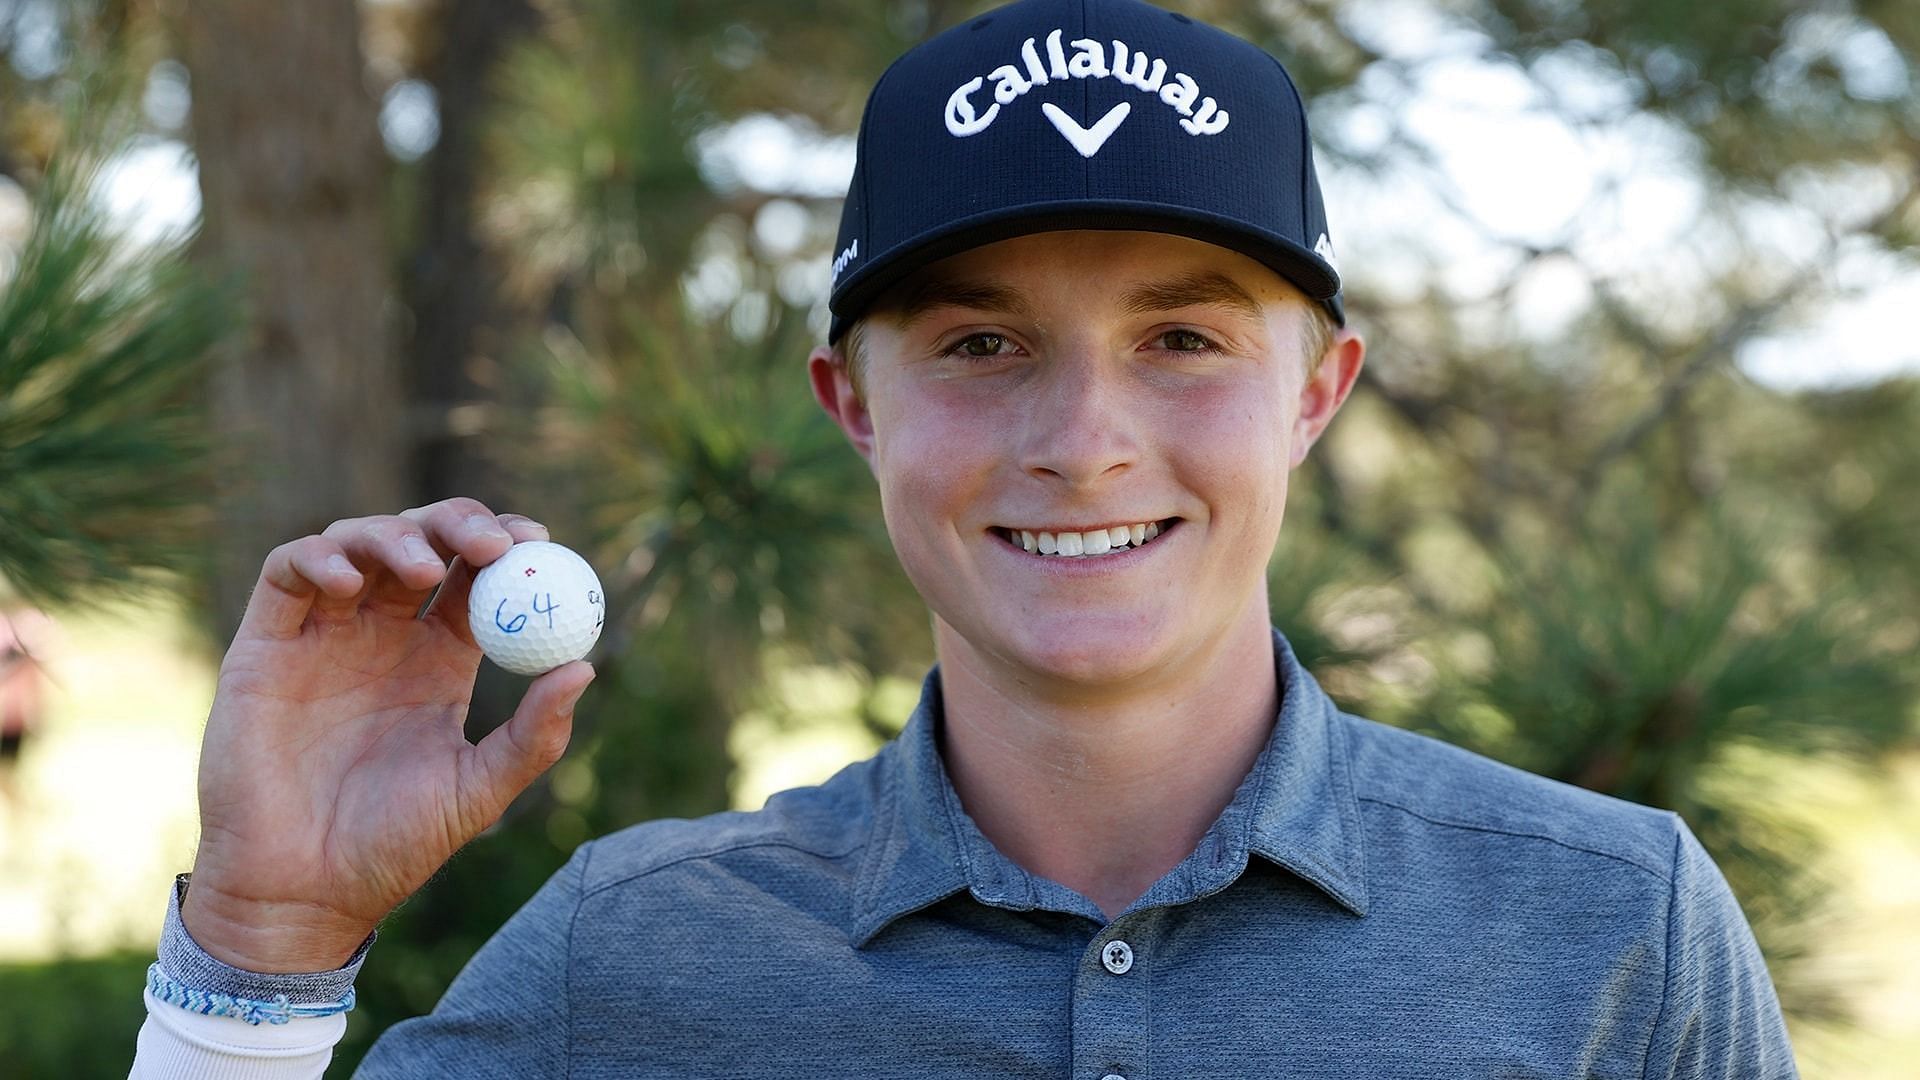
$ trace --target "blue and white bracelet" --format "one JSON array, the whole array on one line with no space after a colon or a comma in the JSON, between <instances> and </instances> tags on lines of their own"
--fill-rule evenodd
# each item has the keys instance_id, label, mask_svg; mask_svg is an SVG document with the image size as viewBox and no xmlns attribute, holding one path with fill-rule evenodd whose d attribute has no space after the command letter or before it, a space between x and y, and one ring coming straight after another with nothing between
<instances>
[{"instance_id":1,"label":"blue and white bracelet","mask_svg":"<svg viewBox=\"0 0 1920 1080\"><path fill-rule=\"evenodd\" d=\"M148 968L147 988L157 998L196 1013L213 1016L229 1016L254 1025L265 1023L280 1025L294 1019L326 1017L350 1011L355 1007L356 995L350 987L339 1002L293 1005L285 994L276 995L271 1001L249 999L197 989L178 982L164 974L157 962Z\"/></svg>"}]
</instances>

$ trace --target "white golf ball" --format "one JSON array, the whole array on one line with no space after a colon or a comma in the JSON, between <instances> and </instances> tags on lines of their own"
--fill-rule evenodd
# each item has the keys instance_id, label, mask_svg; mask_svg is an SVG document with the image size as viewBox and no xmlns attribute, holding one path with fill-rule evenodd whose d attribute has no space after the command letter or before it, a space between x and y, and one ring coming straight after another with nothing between
<instances>
[{"instance_id":1,"label":"white golf ball","mask_svg":"<svg viewBox=\"0 0 1920 1080\"><path fill-rule=\"evenodd\" d=\"M526 541L514 544L502 557L481 569L474 580L469 601L469 620L473 635L485 654L501 668L522 675L537 675L585 656L600 636L605 620L605 596L596 573L582 557L565 546L546 541Z\"/></svg>"}]
</instances>

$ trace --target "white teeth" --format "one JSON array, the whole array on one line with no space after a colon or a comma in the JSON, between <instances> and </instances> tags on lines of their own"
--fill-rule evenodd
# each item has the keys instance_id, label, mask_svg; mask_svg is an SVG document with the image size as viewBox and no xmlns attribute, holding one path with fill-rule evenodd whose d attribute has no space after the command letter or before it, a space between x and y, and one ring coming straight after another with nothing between
<instances>
[{"instance_id":1,"label":"white teeth","mask_svg":"<svg viewBox=\"0 0 1920 1080\"><path fill-rule=\"evenodd\" d=\"M1098 556L1143 545L1160 535L1161 529L1157 522L1118 526L1079 532L1055 532L1007 529L1005 533L1008 539L1025 550L1043 555L1080 556Z\"/></svg>"}]
</instances>

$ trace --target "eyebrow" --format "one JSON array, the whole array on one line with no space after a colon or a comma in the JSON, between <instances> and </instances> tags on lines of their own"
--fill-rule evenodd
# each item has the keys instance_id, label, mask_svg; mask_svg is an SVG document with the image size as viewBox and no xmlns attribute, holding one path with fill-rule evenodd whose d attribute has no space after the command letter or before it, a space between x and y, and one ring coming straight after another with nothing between
<instances>
[{"instance_id":1,"label":"eyebrow","mask_svg":"<svg viewBox=\"0 0 1920 1080\"><path fill-rule=\"evenodd\" d=\"M936 276L923 277L905 285L889 307L898 325L908 327L934 309L952 307L1027 316L1031 314L1032 305L1026 293L1016 288L984 282Z\"/></svg>"},{"instance_id":2,"label":"eyebrow","mask_svg":"<svg viewBox=\"0 0 1920 1080\"><path fill-rule=\"evenodd\" d=\"M949 307L1029 316L1034 307L1024 290L989 282L929 275L906 283L887 306L899 327L907 328L933 310ZM1192 271L1165 279L1135 284L1120 296L1122 311L1133 316L1198 306L1222 307L1254 319L1262 314L1261 304L1241 285L1219 271Z\"/></svg>"},{"instance_id":3,"label":"eyebrow","mask_svg":"<svg viewBox=\"0 0 1920 1080\"><path fill-rule=\"evenodd\" d=\"M1142 315L1194 306L1212 306L1230 309L1236 313L1255 318L1262 314L1262 307L1249 292L1227 275L1217 271L1194 271L1159 281L1137 284L1121 295L1120 304L1127 314Z\"/></svg>"}]
</instances>

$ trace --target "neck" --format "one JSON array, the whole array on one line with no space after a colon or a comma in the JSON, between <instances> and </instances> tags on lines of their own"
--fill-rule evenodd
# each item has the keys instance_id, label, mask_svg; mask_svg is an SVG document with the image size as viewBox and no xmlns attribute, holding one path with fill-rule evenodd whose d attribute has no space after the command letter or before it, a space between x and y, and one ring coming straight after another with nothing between
<instances>
[{"instance_id":1,"label":"neck","mask_svg":"<svg viewBox=\"0 0 1920 1080\"><path fill-rule=\"evenodd\" d=\"M1026 870L1079 891L1112 919L1191 852L1228 803L1267 742L1279 703L1272 642L1264 595L1196 655L1182 658L1161 675L1136 681L1124 690L1047 687L997 664L969 647L948 625L935 620L942 672L944 761L962 805L994 846Z\"/></svg>"}]
</instances>

